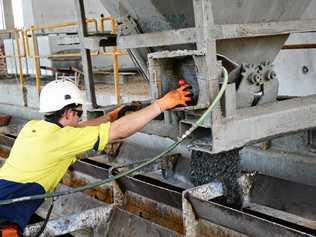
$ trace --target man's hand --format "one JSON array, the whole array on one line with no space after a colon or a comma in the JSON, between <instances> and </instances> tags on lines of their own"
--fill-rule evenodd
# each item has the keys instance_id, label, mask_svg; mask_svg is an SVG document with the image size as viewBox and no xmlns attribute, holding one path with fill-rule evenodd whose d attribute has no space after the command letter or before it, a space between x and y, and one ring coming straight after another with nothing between
<instances>
[{"instance_id":1,"label":"man's hand","mask_svg":"<svg viewBox=\"0 0 316 237\"><path fill-rule=\"evenodd\" d=\"M126 106L121 106L117 108L112 111L107 113L106 116L107 116L107 120L110 122L113 122L119 118L119 115L120 111Z\"/></svg>"},{"instance_id":2,"label":"man's hand","mask_svg":"<svg viewBox=\"0 0 316 237\"><path fill-rule=\"evenodd\" d=\"M160 108L161 112L163 112L169 109L171 109L175 107L180 105L183 106L187 106L187 102L190 102L192 99L192 92L189 90L188 90L191 86L187 84L188 85L184 85L177 89L169 92L163 97L159 99L156 101Z\"/></svg>"},{"instance_id":3,"label":"man's hand","mask_svg":"<svg viewBox=\"0 0 316 237\"><path fill-rule=\"evenodd\" d=\"M106 114L109 122L113 122L118 119L124 116L129 112L134 112L139 110L143 107L142 106L139 102L133 102L130 104L121 106Z\"/></svg>"},{"instance_id":4,"label":"man's hand","mask_svg":"<svg viewBox=\"0 0 316 237\"><path fill-rule=\"evenodd\" d=\"M109 138L109 143L112 143L118 140L123 139L139 131L147 124L165 110L173 108L179 105L186 106L187 102L191 101L192 93L189 89L191 85L185 85L175 90L171 91L164 96L160 99L156 100L155 102L148 106L136 112L127 115L115 121L111 124Z\"/></svg>"}]
</instances>

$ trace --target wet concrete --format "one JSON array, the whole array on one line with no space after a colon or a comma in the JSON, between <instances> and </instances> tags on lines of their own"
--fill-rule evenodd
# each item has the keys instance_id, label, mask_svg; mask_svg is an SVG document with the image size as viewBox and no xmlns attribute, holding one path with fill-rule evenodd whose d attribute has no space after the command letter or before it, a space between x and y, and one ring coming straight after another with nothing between
<instances>
[{"instance_id":1,"label":"wet concrete","mask_svg":"<svg viewBox=\"0 0 316 237\"><path fill-rule=\"evenodd\" d=\"M224 196L221 201L228 205L232 205L236 207L240 207L242 203L241 193L241 189L237 179L241 176L240 160L239 149L235 149L230 151L216 154L210 154L199 151L192 151L191 168L190 177L192 182L195 186L202 185L216 180L222 182L224 185Z\"/></svg>"}]
</instances>

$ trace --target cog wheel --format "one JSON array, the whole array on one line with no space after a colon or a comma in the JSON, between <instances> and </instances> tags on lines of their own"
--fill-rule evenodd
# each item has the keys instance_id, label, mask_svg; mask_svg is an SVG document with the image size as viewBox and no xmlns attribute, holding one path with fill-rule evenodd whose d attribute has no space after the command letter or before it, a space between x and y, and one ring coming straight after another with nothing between
<instances>
[{"instance_id":1,"label":"cog wheel","mask_svg":"<svg viewBox=\"0 0 316 237\"><path fill-rule=\"evenodd\" d=\"M274 70L272 63L270 61L266 61L266 62L261 63L259 66L260 69L264 78L264 80L268 81L273 80L277 78L277 75L275 71Z\"/></svg>"},{"instance_id":2,"label":"cog wheel","mask_svg":"<svg viewBox=\"0 0 316 237\"><path fill-rule=\"evenodd\" d=\"M261 71L259 67L253 64L245 64L243 65L242 66L241 74L242 76L242 80L246 79L251 84L253 84L259 86L263 84L264 83L264 79L262 74L259 72Z\"/></svg>"}]
</instances>

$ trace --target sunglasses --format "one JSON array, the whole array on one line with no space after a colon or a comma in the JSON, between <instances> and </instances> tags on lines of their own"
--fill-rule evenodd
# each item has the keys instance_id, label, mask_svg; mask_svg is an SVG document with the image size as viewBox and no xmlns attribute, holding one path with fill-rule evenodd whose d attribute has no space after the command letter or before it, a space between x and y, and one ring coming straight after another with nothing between
<instances>
[{"instance_id":1,"label":"sunglasses","mask_svg":"<svg viewBox=\"0 0 316 237\"><path fill-rule=\"evenodd\" d=\"M72 109L72 111L76 112L79 118L82 116L83 112L83 110Z\"/></svg>"}]
</instances>

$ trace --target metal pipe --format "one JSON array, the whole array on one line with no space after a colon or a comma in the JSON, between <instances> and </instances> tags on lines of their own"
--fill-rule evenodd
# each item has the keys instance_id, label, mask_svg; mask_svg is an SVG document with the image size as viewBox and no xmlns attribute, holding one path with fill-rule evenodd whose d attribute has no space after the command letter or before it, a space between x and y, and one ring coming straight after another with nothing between
<instances>
[{"instance_id":1,"label":"metal pipe","mask_svg":"<svg viewBox=\"0 0 316 237\"><path fill-rule=\"evenodd\" d=\"M86 19L86 23L93 23L95 26L95 31L98 32L98 23L96 19Z\"/></svg>"},{"instance_id":2,"label":"metal pipe","mask_svg":"<svg viewBox=\"0 0 316 237\"><path fill-rule=\"evenodd\" d=\"M91 56L95 57L96 56L113 56L115 54L119 56L125 55L129 55L128 54L127 52L119 52L121 51L115 52L101 52L98 50L96 51L91 53ZM79 53L71 53L69 54L54 54L46 56L42 56L42 57L49 58L55 58L72 57L81 57L81 54Z\"/></svg>"},{"instance_id":3,"label":"metal pipe","mask_svg":"<svg viewBox=\"0 0 316 237\"><path fill-rule=\"evenodd\" d=\"M33 27L33 31L36 31L48 29L55 29L67 27L79 25L78 24L77 22L65 22L63 23L54 24L46 25L41 25L33 26L24 30L24 33L23 38L25 43L24 43L26 51L26 55L30 57L35 57L31 55L30 50L28 39L28 35L32 30ZM97 20L95 19L86 19L86 22L89 23L93 23L95 24L96 32L98 27Z\"/></svg>"},{"instance_id":4,"label":"metal pipe","mask_svg":"<svg viewBox=\"0 0 316 237\"><path fill-rule=\"evenodd\" d=\"M114 53L113 58L113 68L114 78L115 92L116 104L119 106L121 104L120 97L120 93L119 76L119 64L118 55ZM112 48L116 51L117 51L117 47L115 46Z\"/></svg>"},{"instance_id":5,"label":"metal pipe","mask_svg":"<svg viewBox=\"0 0 316 237\"><path fill-rule=\"evenodd\" d=\"M63 22L65 23L49 24L45 25L41 25L33 26L33 30L35 31L51 29L55 29L67 27L79 25L78 24L77 22ZM98 25L97 20L93 18L89 19L87 17L86 22L87 23L93 23L95 26L97 32L98 30Z\"/></svg>"},{"instance_id":6,"label":"metal pipe","mask_svg":"<svg viewBox=\"0 0 316 237\"><path fill-rule=\"evenodd\" d=\"M67 27L79 25L78 24L77 22L65 22L63 23L53 24L43 25L31 26L31 30L33 29L34 31L51 29L55 29Z\"/></svg>"},{"instance_id":7,"label":"metal pipe","mask_svg":"<svg viewBox=\"0 0 316 237\"><path fill-rule=\"evenodd\" d=\"M35 33L34 27L33 26L31 27L31 31L33 46L33 53L34 57L35 71L36 85L36 89L38 92L39 94L40 90L41 83L40 78L40 67L39 52L38 48L37 39Z\"/></svg>"},{"instance_id":8,"label":"metal pipe","mask_svg":"<svg viewBox=\"0 0 316 237\"><path fill-rule=\"evenodd\" d=\"M118 50L117 46L113 46L113 68L114 78L115 92L116 104L119 106L121 104L120 97L120 93L119 76L119 58L118 53L117 55ZM112 27L111 32L112 34L116 34L117 32L116 26L116 22L112 17L111 19Z\"/></svg>"},{"instance_id":9,"label":"metal pipe","mask_svg":"<svg viewBox=\"0 0 316 237\"><path fill-rule=\"evenodd\" d=\"M96 51L91 53L91 56L95 57L98 56L112 56L115 54L119 56L126 56L129 54L125 51L121 52L122 51L112 52L103 52L98 50ZM76 57L81 57L81 54L79 53L71 53L67 54L59 54L45 55L37 56L37 58L59 58ZM11 55L7 55L5 56L0 56L0 60L2 58L12 58L16 57ZM33 54L31 57L34 58Z\"/></svg>"},{"instance_id":10,"label":"metal pipe","mask_svg":"<svg viewBox=\"0 0 316 237\"><path fill-rule=\"evenodd\" d=\"M15 33L16 44L17 52L18 65L19 73L19 80L21 88L23 88L24 84L23 70L21 58L20 41L20 32L18 29Z\"/></svg>"},{"instance_id":11,"label":"metal pipe","mask_svg":"<svg viewBox=\"0 0 316 237\"><path fill-rule=\"evenodd\" d=\"M26 57L26 51L25 36L25 32L22 30L20 30L22 38L23 53L21 56L24 57Z\"/></svg>"},{"instance_id":12,"label":"metal pipe","mask_svg":"<svg viewBox=\"0 0 316 237\"><path fill-rule=\"evenodd\" d=\"M113 68L114 78L115 92L116 104L119 105L121 104L119 78L119 57L120 53L115 45L113 48L112 56L113 54ZM114 18L112 17L101 17L100 22L101 32L103 32L105 31L104 26L104 22L107 21L111 21L111 32L112 34L116 34L117 32L116 26L116 22Z\"/></svg>"},{"instance_id":13,"label":"metal pipe","mask_svg":"<svg viewBox=\"0 0 316 237\"><path fill-rule=\"evenodd\" d=\"M24 29L24 40L25 44L26 48L25 46L26 51L26 55L29 57L31 56L30 51L29 43L28 38L28 31L30 31L30 29L26 29L25 31Z\"/></svg>"},{"instance_id":14,"label":"metal pipe","mask_svg":"<svg viewBox=\"0 0 316 237\"><path fill-rule=\"evenodd\" d=\"M111 21L112 27L114 23L115 25L115 20L114 18L110 16L111 17L101 17L100 20L100 31L103 32L105 31L104 24L105 21ZM113 28L112 29L113 31Z\"/></svg>"}]
</instances>

